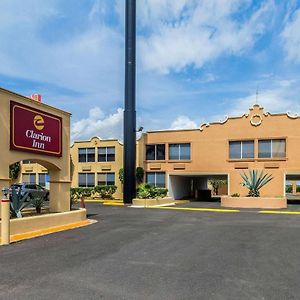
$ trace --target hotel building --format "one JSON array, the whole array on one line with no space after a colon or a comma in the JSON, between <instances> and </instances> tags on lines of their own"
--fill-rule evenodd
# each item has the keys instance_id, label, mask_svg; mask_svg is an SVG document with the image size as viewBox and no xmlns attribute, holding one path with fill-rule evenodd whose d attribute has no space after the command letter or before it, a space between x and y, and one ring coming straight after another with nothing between
<instances>
[{"instance_id":1,"label":"hotel building","mask_svg":"<svg viewBox=\"0 0 300 300\"><path fill-rule=\"evenodd\" d=\"M209 180L218 179L227 180L228 184L221 190L221 194L229 194L238 193L242 196L247 194L247 190L241 185L242 179L239 173L255 169L263 171L273 176L273 180L261 189L261 196L286 196L286 186L290 185L293 194L296 194L296 184L300 177L300 158L299 154L300 138L300 117L286 113L274 114L267 112L258 105L254 105L248 112L238 117L227 117L223 120L218 122L203 124L200 128L187 130L173 130L151 131L144 133L137 143L137 165L144 168L146 181L159 187L164 187L168 188L170 196L176 199L200 197L202 191L208 189ZM96 137L88 141L76 141L71 148L71 164L72 186L93 186L99 184L113 184L117 186L116 198L122 198L122 187L118 174L123 165L123 146L118 140L102 140ZM26 180L44 181L45 170L33 165L31 171L27 172L31 164L23 164L21 181Z\"/></svg>"}]
</instances>

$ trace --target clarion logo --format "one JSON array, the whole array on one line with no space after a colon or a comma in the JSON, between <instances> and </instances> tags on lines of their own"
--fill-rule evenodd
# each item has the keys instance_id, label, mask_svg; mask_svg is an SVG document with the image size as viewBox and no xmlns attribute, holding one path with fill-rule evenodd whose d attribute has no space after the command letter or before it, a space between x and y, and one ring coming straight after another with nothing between
<instances>
[{"instance_id":1,"label":"clarion logo","mask_svg":"<svg viewBox=\"0 0 300 300\"><path fill-rule=\"evenodd\" d=\"M33 123L36 129L39 130L43 130L44 128L44 120L42 116L38 115L37 114L34 118Z\"/></svg>"}]
</instances>

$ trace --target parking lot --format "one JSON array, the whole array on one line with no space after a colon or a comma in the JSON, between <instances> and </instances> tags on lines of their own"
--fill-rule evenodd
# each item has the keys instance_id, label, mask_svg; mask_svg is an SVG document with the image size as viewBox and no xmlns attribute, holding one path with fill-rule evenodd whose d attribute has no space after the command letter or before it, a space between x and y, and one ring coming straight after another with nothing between
<instances>
[{"instance_id":1,"label":"parking lot","mask_svg":"<svg viewBox=\"0 0 300 300\"><path fill-rule=\"evenodd\" d=\"M300 289L299 282L300 262L300 215L276 215L245 211L237 212L215 212L160 209L137 209L119 206L104 206L100 204L88 203L89 217L99 222L89 226L24 241L0 248L0 299L7 299L233 299L299 299Z\"/></svg>"}]
</instances>

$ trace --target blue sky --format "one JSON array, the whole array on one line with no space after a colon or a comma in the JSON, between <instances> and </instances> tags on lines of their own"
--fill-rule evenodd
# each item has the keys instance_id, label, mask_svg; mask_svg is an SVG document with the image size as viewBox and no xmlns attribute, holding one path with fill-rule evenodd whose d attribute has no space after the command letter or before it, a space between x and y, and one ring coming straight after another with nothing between
<instances>
[{"instance_id":1,"label":"blue sky","mask_svg":"<svg viewBox=\"0 0 300 300\"><path fill-rule=\"evenodd\" d=\"M197 128L202 122L217 121L227 115L240 115L256 102L256 91L258 87L258 101L267 111L300 113L300 1L291 0L281 1L269 0L261 1L239 0L137 0L137 123L147 130L175 128ZM72 112L72 138L77 140L90 138L95 135L105 138L122 138L122 116L124 81L124 0L0 0L0 86L27 95L37 92L42 93L44 102Z\"/></svg>"}]
</instances>

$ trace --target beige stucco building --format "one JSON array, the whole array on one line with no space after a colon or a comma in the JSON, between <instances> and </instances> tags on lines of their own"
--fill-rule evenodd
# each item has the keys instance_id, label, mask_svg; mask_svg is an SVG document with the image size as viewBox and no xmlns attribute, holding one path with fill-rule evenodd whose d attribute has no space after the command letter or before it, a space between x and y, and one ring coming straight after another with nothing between
<instances>
[{"instance_id":1,"label":"beige stucco building","mask_svg":"<svg viewBox=\"0 0 300 300\"><path fill-rule=\"evenodd\" d=\"M220 189L219 194L235 194L246 195L247 191L241 184L241 172L247 172L251 169L263 170L273 176L273 180L261 190L261 196L284 196L286 192L286 185L291 185L293 194L296 194L296 184L300 176L300 158L298 154L300 142L300 117L288 113L274 114L267 112L259 105L255 105L242 116L234 117L227 117L221 121L202 125L197 129L152 131L144 133L137 143L137 166L143 167L145 171L145 180L157 186L169 188L169 195L177 199L198 197L202 191L209 188L208 183L210 179L218 179L227 180L228 185ZM122 187L118 174L123 165L123 145L117 140L105 140L95 137L90 140L75 142L70 149L72 186L93 186L99 184L113 184L117 186L116 198L122 198ZM34 177L37 181L40 173L47 172L43 169L37 170L38 166L33 167L32 172L38 174ZM25 174L30 165L24 163L21 173Z\"/></svg>"},{"instance_id":2,"label":"beige stucco building","mask_svg":"<svg viewBox=\"0 0 300 300\"><path fill-rule=\"evenodd\" d=\"M240 172L246 172L251 169L263 170L273 176L273 180L261 190L261 196L285 196L286 181L297 180L300 176L300 159L299 155L300 135L300 117L291 115L289 113L273 114L266 112L258 105L254 105L248 112L239 117L227 117L219 122L201 125L199 129L183 130L152 131L143 135L143 142L148 149L148 158L145 150L144 166L149 181L168 187L170 196L177 199L196 196L197 191L207 188L208 179L213 178L228 179L228 194L238 193L245 196L248 192L241 184Z\"/></svg>"},{"instance_id":3,"label":"beige stucco building","mask_svg":"<svg viewBox=\"0 0 300 300\"><path fill-rule=\"evenodd\" d=\"M97 137L93 137L91 140L74 142L71 148L71 163L72 183L72 187L93 187L96 185L117 185L117 190L113 197L117 198L122 198L122 185L119 178L119 171L123 164L123 146L119 141L114 139L106 140L102 140Z\"/></svg>"}]
</instances>

